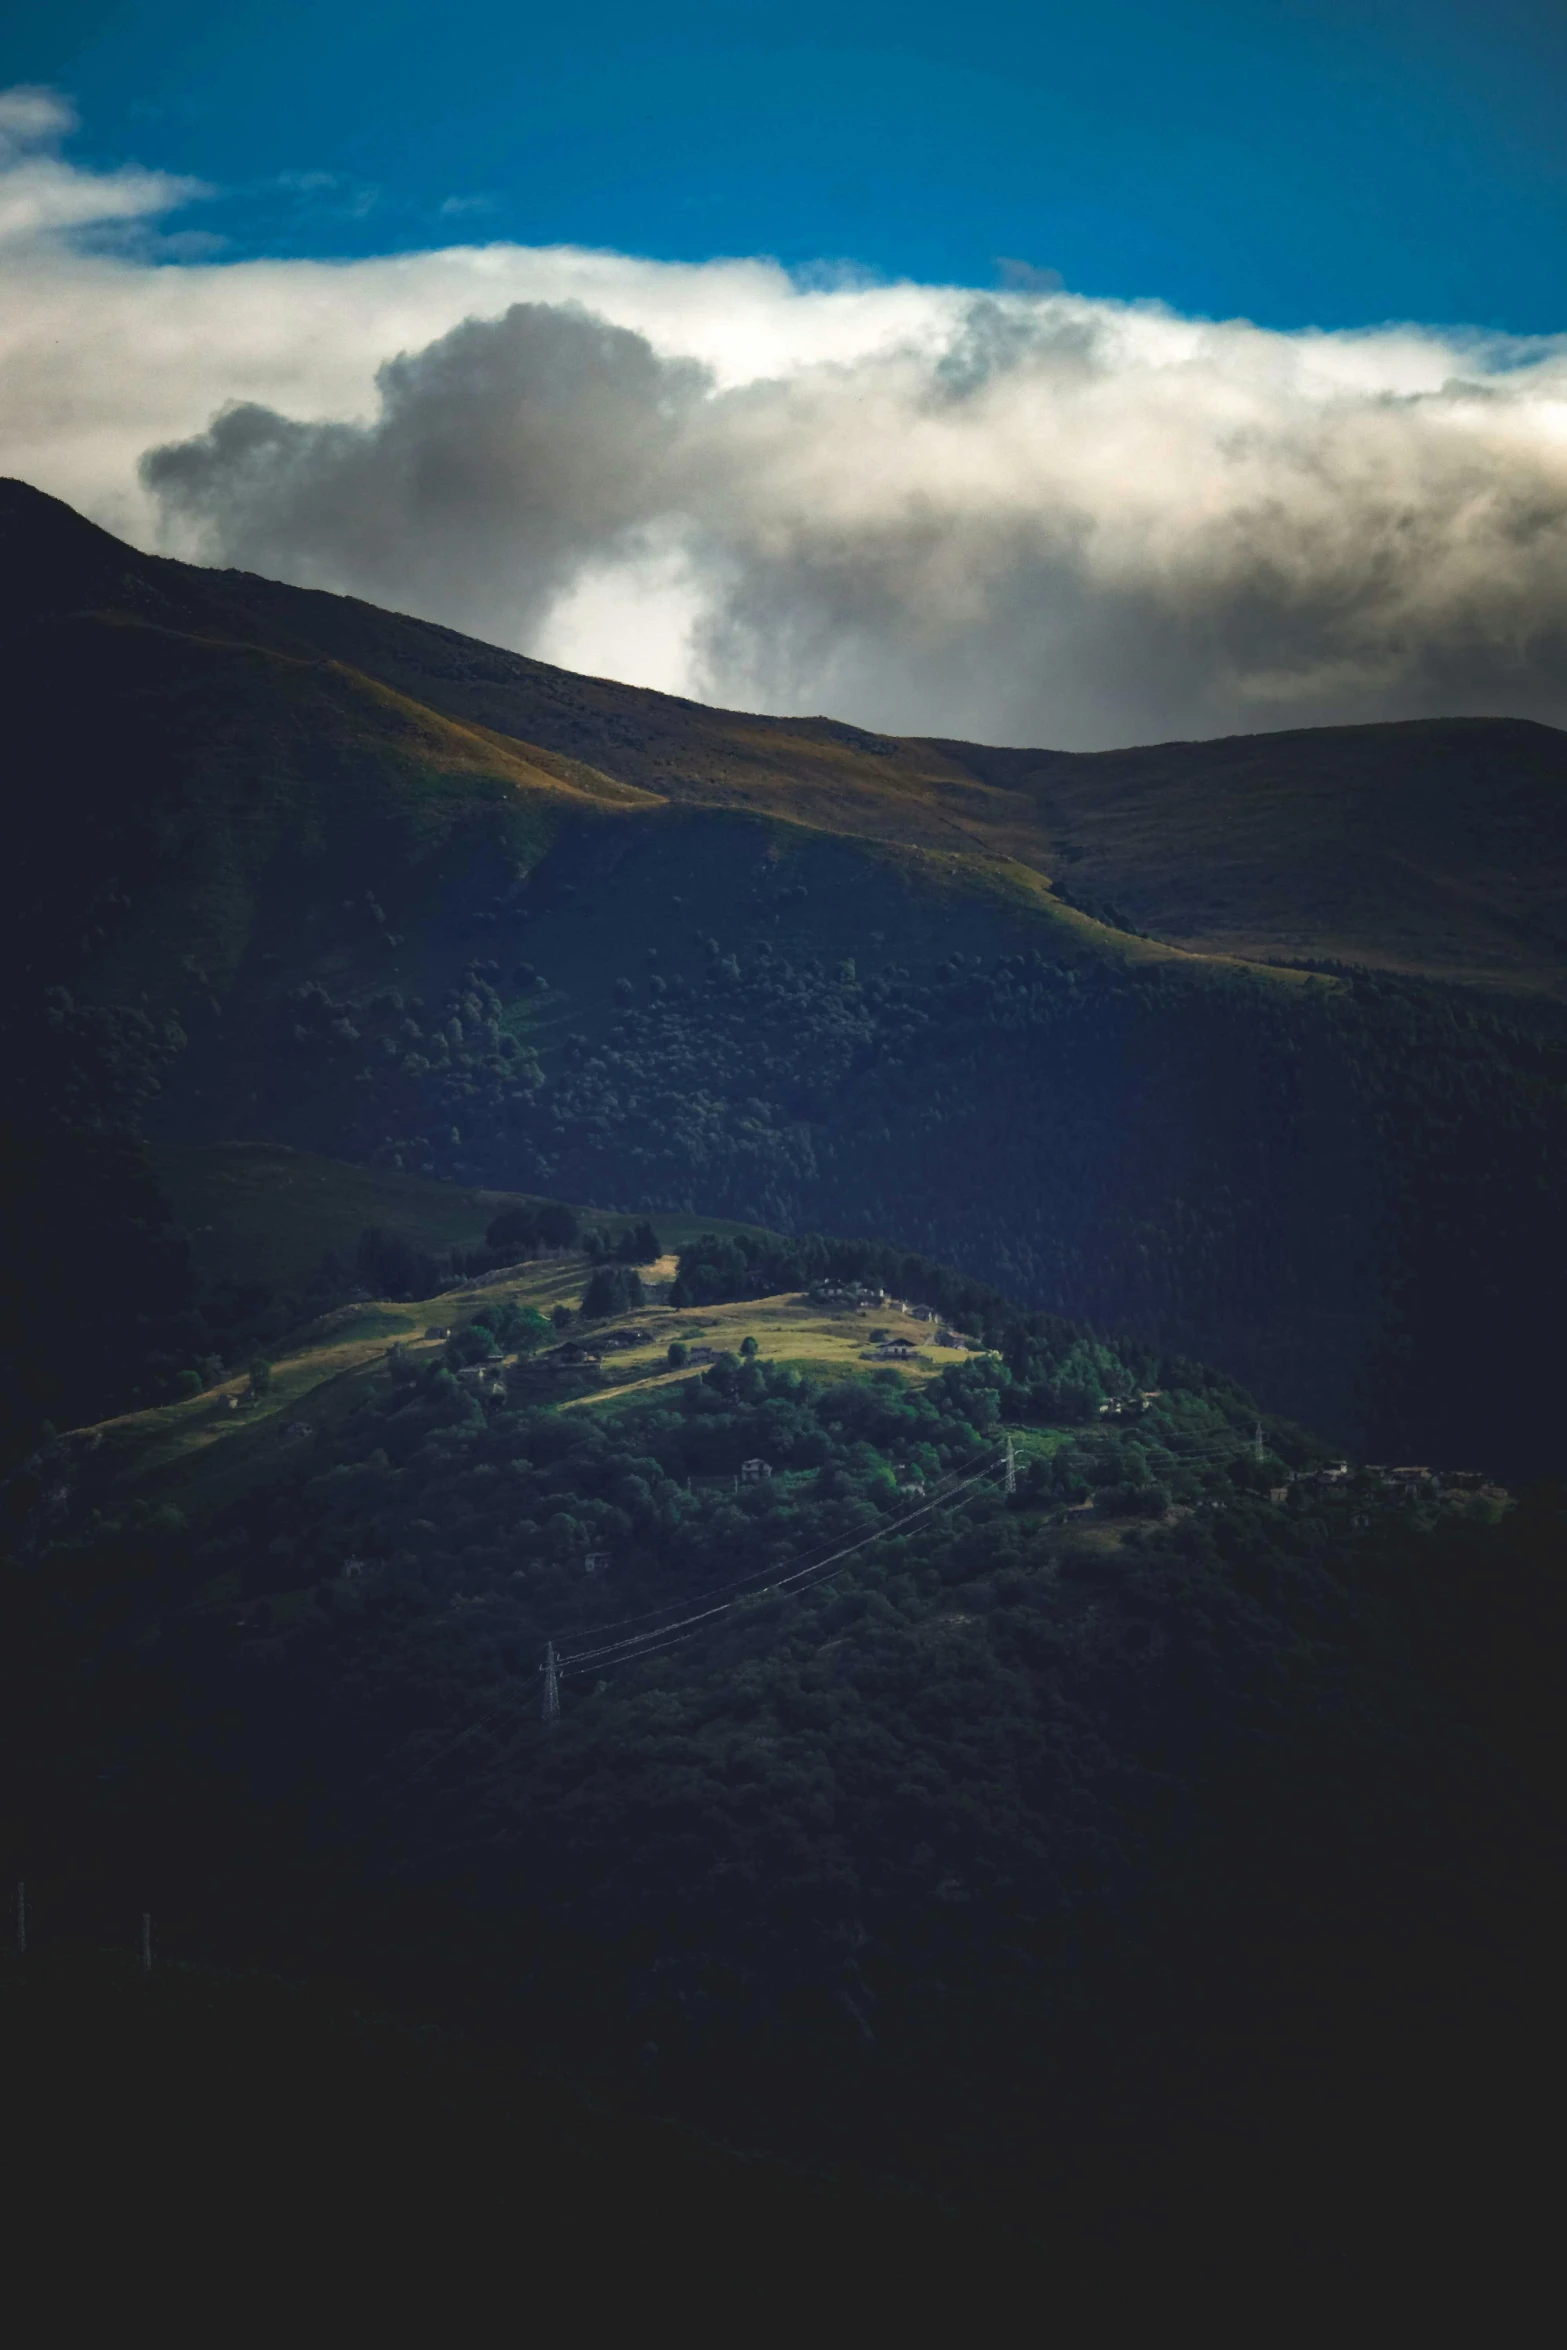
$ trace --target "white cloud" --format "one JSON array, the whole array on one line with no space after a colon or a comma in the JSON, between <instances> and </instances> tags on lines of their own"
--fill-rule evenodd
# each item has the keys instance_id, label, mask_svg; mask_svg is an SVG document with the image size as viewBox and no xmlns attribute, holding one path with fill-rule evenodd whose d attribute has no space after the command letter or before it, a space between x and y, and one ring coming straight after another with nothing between
<instances>
[{"instance_id":1,"label":"white cloud","mask_svg":"<svg viewBox=\"0 0 1567 2350\"><path fill-rule=\"evenodd\" d=\"M497 318L517 301L576 302L646 335L662 355L695 357L728 383L818 358L846 357L909 330L945 300L924 290L829 285L803 296L779 267L763 260L663 266L612 253L488 244L338 263L288 259L167 267L138 254L87 249L69 230L107 220L151 219L194 190L161 174L91 174L56 158L0 151L0 213L15 200L18 232L0 248L0 469L37 483L142 544L155 543L159 517L137 481L137 462L146 447L199 431L226 402L260 401L303 421L364 418L376 412L376 372L386 359L422 348L468 318ZM46 161L61 191L53 220L25 196L27 173ZM70 123L68 111L34 115L30 107L18 116L55 136Z\"/></svg>"},{"instance_id":2,"label":"white cloud","mask_svg":"<svg viewBox=\"0 0 1567 2350\"><path fill-rule=\"evenodd\" d=\"M18 86L0 92L0 249L23 247L60 232L144 220L205 192L197 182L128 165L110 173L91 174L72 167L55 150L76 125L75 112L55 91L33 86Z\"/></svg>"},{"instance_id":3,"label":"white cloud","mask_svg":"<svg viewBox=\"0 0 1567 2350\"><path fill-rule=\"evenodd\" d=\"M85 249L71 230L173 202L159 174L77 174L48 147L70 124L34 91L0 103L0 222L17 184L26 225L0 253L0 462L140 540L371 596L571 664L759 707L826 710L888 728L1082 745L1437 710L1494 709L1567 719L1567 349L1410 328L1290 335L1068 296L1015 265L1002 295L831 278L803 285L766 260L664 265L610 253L493 244L339 264L272 261L175 266ZM41 164L58 179L52 214L24 186Z\"/></svg>"},{"instance_id":4,"label":"white cloud","mask_svg":"<svg viewBox=\"0 0 1567 2350\"><path fill-rule=\"evenodd\" d=\"M78 126L75 111L59 93L39 85L16 85L0 91L0 155L8 158L14 153L61 140Z\"/></svg>"}]
</instances>

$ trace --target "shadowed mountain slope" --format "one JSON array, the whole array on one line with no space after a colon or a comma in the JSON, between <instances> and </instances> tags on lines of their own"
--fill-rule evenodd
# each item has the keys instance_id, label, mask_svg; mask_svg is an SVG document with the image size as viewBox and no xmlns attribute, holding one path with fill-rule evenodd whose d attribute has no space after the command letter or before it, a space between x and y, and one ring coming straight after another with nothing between
<instances>
[{"instance_id":1,"label":"shadowed mountain slope","mask_svg":"<svg viewBox=\"0 0 1567 2350\"><path fill-rule=\"evenodd\" d=\"M1052 845L1053 871L1069 886L1080 876L1092 893L1118 901L1142 928L1196 949L1248 957L1330 958L1393 970L1559 993L1567 986L1567 735L1528 720L1456 719L1292 731L1079 756L944 745L992 783L1027 794Z\"/></svg>"},{"instance_id":2,"label":"shadowed mountain slope","mask_svg":"<svg viewBox=\"0 0 1567 2350\"><path fill-rule=\"evenodd\" d=\"M886 740L829 722L747 717L560 671L349 600L139 555L36 491L0 484L10 876L0 943L10 1116L40 1134L67 1124L169 1144L272 1143L413 1177L805 1231L885 1235L1051 1309L1223 1367L1269 1404L1369 1450L1525 1474L1558 1455L1557 1412L1539 1371L1567 1305L1559 1237L1567 1105L1554 918L1566 735L1503 721L1349 730L1083 757ZM83 1294L83 1225L141 1234L149 1334L166 1250L156 1202L101 1149L91 1181L65 1181L56 1140L16 1149L38 1301ZM228 1342L191 1327L134 1342L173 1378ZM1356 966L1345 977L1266 967L1272 956ZM26 1327L12 1359L19 1394L29 1378ZM42 1249L51 1198L74 1203Z\"/></svg>"},{"instance_id":3,"label":"shadowed mountain slope","mask_svg":"<svg viewBox=\"0 0 1567 2350\"><path fill-rule=\"evenodd\" d=\"M13 483L0 486L1 625L13 660L8 710L10 818L29 870L0 947L19 979L176 1013L306 973L443 984L456 970L440 936L470 923L557 848L580 876L612 866L659 828L717 817L769 854L756 822L873 841L896 859L902 886L942 898L977 893L1025 928L1042 924L1063 951L1155 958L1177 951L1110 933L1050 894L1025 802L912 752L818 721L800 732L558 672L353 603L139 555L53 501ZM610 774L569 747L591 741L621 772ZM961 826L938 804L944 791L968 809ZM682 725L692 737L678 772L671 748ZM522 735L525 701L549 741ZM375 924L342 922L344 910L369 904Z\"/></svg>"},{"instance_id":4,"label":"shadowed mountain slope","mask_svg":"<svg viewBox=\"0 0 1567 2350\"><path fill-rule=\"evenodd\" d=\"M1540 729L1391 728L1073 759L877 741L825 723L744 719L554 671L355 604L141 558L29 491L0 492L10 862L0 886L0 1175L0 1830L34 1930L0 1978L23 2068L22 2132L108 2144L146 2107L165 2234L168 2139L195 2146L257 2238L224 2130L253 2150L259 2084L333 2229L379 2131L393 2191L409 2184L398 2131L436 2145L485 2190L558 2233L562 2178L599 2214L651 2213L688 2271L745 2216L695 2132L826 2166L848 2245L885 2303L934 2193L1029 2248L1028 2291L1080 2253L1100 2306L1106 2272L1257 2267L1263 2295L1416 2210L1400 2284L1497 2199L1511 2259L1559 2097L1564 1636L1561 1496L1483 1490L1559 1467L1567 1032L1546 951L1560 738ZM1289 973L1154 941L1081 909L1122 909L1183 939L1379 955L1414 972ZM266 1972L320 1978L353 2031L315 2029ZM157 1965L121 1976L101 1944L149 1916ZM803 2189L747 2273L801 2260ZM426 2021L415 2066L374 2025L379 2004ZM1340 1468L1328 1442L1471 1474ZM559 2083L592 2088L586 2156ZM684 2122L683 2159L638 2114ZM548 2147L542 2191L516 2147Z\"/></svg>"},{"instance_id":5,"label":"shadowed mountain slope","mask_svg":"<svg viewBox=\"0 0 1567 2350\"><path fill-rule=\"evenodd\" d=\"M138 554L34 490L0 484L0 526L12 618L93 610L338 663L450 719L583 763L670 801L760 814L909 847L1011 859L1053 878L1090 911L1119 910L1139 927L1195 952L1252 958L1325 959L1560 995L1567 981L1567 735L1529 721L1472 719L1289 732L1097 754L1056 753L884 737L821 718L781 719L734 713L606 680L586 678L351 599Z\"/></svg>"}]
</instances>

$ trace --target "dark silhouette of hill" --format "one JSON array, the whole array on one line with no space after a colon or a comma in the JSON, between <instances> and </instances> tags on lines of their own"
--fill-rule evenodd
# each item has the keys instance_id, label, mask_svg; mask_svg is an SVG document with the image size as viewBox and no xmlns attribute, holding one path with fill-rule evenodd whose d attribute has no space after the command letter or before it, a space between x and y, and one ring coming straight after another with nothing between
<instances>
[{"instance_id":1,"label":"dark silhouette of hill","mask_svg":"<svg viewBox=\"0 0 1567 2350\"><path fill-rule=\"evenodd\" d=\"M3 1397L11 1454L0 1578L0 1819L40 1931L0 1988L25 2046L23 2124L80 2077L105 2115L161 2094L160 2128L189 2147L267 2085L304 2125L374 2088L347 2170L399 2127L515 2142L564 2110L519 2074L482 2091L461 2050L398 2053L207 1971L164 1981L165 1957L312 1975L551 2059L611 2103L544 2207L548 2225L661 2159L621 2128L644 2105L716 2136L664 2182L744 2230L749 2191L722 2142L808 2165L799 2197L890 2267L933 2190L1027 2244L1262 2246L1271 2276L1393 2226L1397 2200L1472 2238L1489 2192L1521 2209L1560 2059L1561 1496L1329 1469L1324 1437L1523 1479L1557 1460L1567 1054L1545 945L1558 737L1542 729L1391 728L1059 760L723 714L546 669L365 607L141 557L31 492L0 499L11 836L0 958L7 1087ZM221 1492L199 1452L277 1302L243 1295L248 1258L211 1244L239 1171L235 1137L325 1151L361 1171L246 1187L249 1250L297 1290L322 1239L358 1268L479 1236L482 1188L772 1227L686 1247L678 1313L730 1299L763 1338L624 1394L460 1292L416 1339L324 1372L305 1423L230 1422L246 1473ZM770 1345L765 1298L804 1269L894 1284L983 1342L922 1382L889 1361L804 1373ZM112 1436L39 1430L42 1365L64 1400L187 1397L192 1444L133 1487ZM150 1907L161 1939L150 1982L69 1960ZM820 2164L903 2178L886 2226ZM560 1722L540 1722L539 1654L559 1636L568 1659ZM1334 961L1315 975L1234 959L1249 949Z\"/></svg>"},{"instance_id":2,"label":"dark silhouette of hill","mask_svg":"<svg viewBox=\"0 0 1567 2350\"><path fill-rule=\"evenodd\" d=\"M588 1260L551 1258L440 1306L442 1328L364 1352L313 1395L306 1426L219 1434L252 1468L217 1492L194 1451L127 1486L110 1430L53 1441L2 1492L14 1541L0 1563L0 1822L32 1905L33 1948L0 1973L0 2045L28 2088L21 2127L76 2115L75 2141L150 2098L152 2160L186 2147L229 2161L285 2106L287 2178L306 2147L429 2199L431 2131L473 2194L490 2174L540 2216L524 2157L546 2133L552 2226L595 2190L662 2209L620 2166L661 2160L639 2110L813 2169L792 2199L841 2222L868 2261L935 2195L1041 2256L1199 2231L1207 2260L1337 2257L1363 2231L1385 2248L1399 2211L1475 2238L1497 2195L1517 2214L1560 2073L1562 1503L1336 1469L1321 1446L1209 1372L1030 1313L941 1266L871 1242L807 1250L756 1233L750 1253L709 1236L681 1252L680 1281L755 1322L746 1339L649 1387L546 1374L516 1297L570 1294L594 1329ZM937 1371L793 1357L769 1287L810 1255L858 1334L842 1281L896 1281L985 1341ZM668 2147L706 2228L744 2224L743 2180ZM156 1917L155 1967L82 1962ZM379 2028L378 2012L462 2029L451 2041ZM256 1968L333 1987L322 2000L256 1981ZM559 1709L540 1708L545 1642L560 1659ZM572 2126L570 2082L591 2085L599 2126Z\"/></svg>"},{"instance_id":3,"label":"dark silhouette of hill","mask_svg":"<svg viewBox=\"0 0 1567 2350\"><path fill-rule=\"evenodd\" d=\"M1051 841L1056 875L1122 904L1142 928L1201 951L1294 959L1331 957L1375 968L1561 994L1567 984L1567 735L1531 721L1487 717L1289 731L1086 755L943 746L991 783L1028 794Z\"/></svg>"},{"instance_id":4,"label":"dark silhouette of hill","mask_svg":"<svg viewBox=\"0 0 1567 2350\"><path fill-rule=\"evenodd\" d=\"M138 1302L97 1355L122 1378L167 1378L238 1341L184 1291L161 1320L150 1301L172 1260L150 1173L127 1174L119 1137L279 1143L404 1173L643 1211L664 1207L797 1231L885 1234L1051 1308L1223 1366L1271 1405L1377 1452L1527 1474L1557 1458L1556 1410L1543 1372L1564 1307L1560 1179L1567 1122L1555 923L1567 736L1501 719L1325 731L1083 756L892 740L827 721L749 717L566 672L349 600L139 554L24 484L0 485L11 861L0 938L15 1227L31 1268L7 1350L7 1391L21 1398L50 1297L115 1317L114 1266ZM65 1172L60 1126L99 1137Z\"/></svg>"},{"instance_id":5,"label":"dark silhouette of hill","mask_svg":"<svg viewBox=\"0 0 1567 2350\"><path fill-rule=\"evenodd\" d=\"M1335 958L1380 968L1562 994L1567 979L1567 735L1531 721L1478 718L1290 731L1089 755L885 737L822 718L783 719L730 712L604 679L586 678L348 598L139 554L23 483L0 484L0 544L5 545L9 624L92 613L255 646L298 660L324 657L449 719L584 763L680 804L756 811L875 840L1009 858L1066 883L1075 899L1121 906L1138 926L1197 952L1249 957Z\"/></svg>"}]
</instances>

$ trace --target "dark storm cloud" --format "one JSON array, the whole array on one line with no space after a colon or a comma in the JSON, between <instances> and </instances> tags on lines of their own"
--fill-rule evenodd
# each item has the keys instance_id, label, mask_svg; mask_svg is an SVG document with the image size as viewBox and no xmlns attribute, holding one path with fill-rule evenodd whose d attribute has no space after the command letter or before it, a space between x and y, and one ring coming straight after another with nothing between
<instances>
[{"instance_id":1,"label":"dark storm cloud","mask_svg":"<svg viewBox=\"0 0 1567 2350\"><path fill-rule=\"evenodd\" d=\"M623 577L615 627L635 638L639 595L682 595L689 619L686 673L667 682L754 706L823 708L882 727L1083 745L1355 718L1488 709L1567 719L1567 370L1549 349L1504 367L1421 336L1291 337L1079 301L998 296L952 305L938 334L720 389L710 373L580 310L521 304L493 323L472 321L381 370L379 415L368 424L298 423L254 405L229 410L203 435L149 455L143 473L171 520L210 557L344 589L561 658L560 615L583 580ZM612 668L614 646L592 646L584 662Z\"/></svg>"},{"instance_id":2,"label":"dark storm cloud","mask_svg":"<svg viewBox=\"0 0 1567 2350\"><path fill-rule=\"evenodd\" d=\"M178 513L212 555L306 583L349 588L373 600L437 617L484 637L526 641L585 560L610 553L656 509L671 446L708 380L694 363L659 361L644 338L575 309L521 303L496 322L467 322L423 351L388 362L377 377L382 412L373 426L294 422L254 403L228 409L197 439L152 451L143 462L143 479L170 511Z\"/></svg>"}]
</instances>

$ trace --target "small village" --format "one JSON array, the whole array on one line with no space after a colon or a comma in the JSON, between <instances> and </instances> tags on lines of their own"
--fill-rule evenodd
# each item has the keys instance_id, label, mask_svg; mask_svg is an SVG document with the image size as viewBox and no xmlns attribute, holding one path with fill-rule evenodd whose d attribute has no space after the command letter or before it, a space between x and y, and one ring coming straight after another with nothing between
<instances>
[{"instance_id":1,"label":"small village","mask_svg":"<svg viewBox=\"0 0 1567 2350\"><path fill-rule=\"evenodd\" d=\"M863 1316L883 1311L925 1324L936 1324L932 1340L937 1347L968 1352L981 1351L976 1340L943 1324L933 1308L921 1303L901 1299L872 1284L821 1282L806 1292L809 1303L825 1311ZM923 1340L895 1335L883 1326L867 1332L869 1343L862 1351L863 1359L907 1362L918 1356Z\"/></svg>"}]
</instances>

